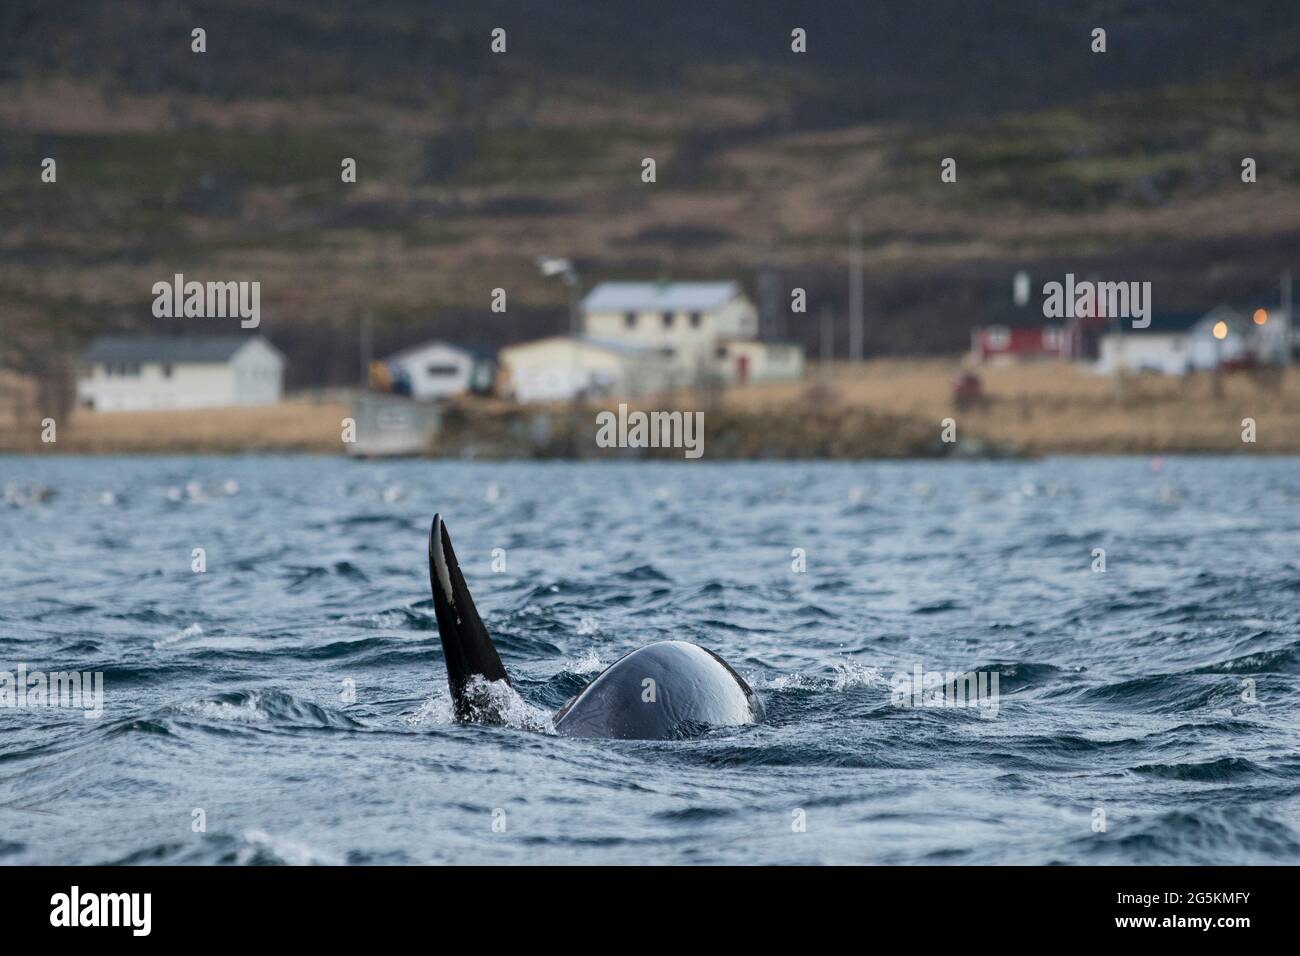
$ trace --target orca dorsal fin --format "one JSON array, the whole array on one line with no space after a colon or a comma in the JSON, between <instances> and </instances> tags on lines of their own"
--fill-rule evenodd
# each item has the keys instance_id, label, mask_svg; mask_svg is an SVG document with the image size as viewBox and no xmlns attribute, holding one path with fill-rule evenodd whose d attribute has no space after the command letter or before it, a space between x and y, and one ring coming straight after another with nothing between
<instances>
[{"instance_id":1,"label":"orca dorsal fin","mask_svg":"<svg viewBox=\"0 0 1300 956\"><path fill-rule=\"evenodd\" d=\"M434 515L429 540L429 568L434 607L446 664L455 719L464 721L476 719L477 709L469 691L476 678L490 682L509 680L500 658L478 613L461 572L447 531L440 515Z\"/></svg>"}]
</instances>

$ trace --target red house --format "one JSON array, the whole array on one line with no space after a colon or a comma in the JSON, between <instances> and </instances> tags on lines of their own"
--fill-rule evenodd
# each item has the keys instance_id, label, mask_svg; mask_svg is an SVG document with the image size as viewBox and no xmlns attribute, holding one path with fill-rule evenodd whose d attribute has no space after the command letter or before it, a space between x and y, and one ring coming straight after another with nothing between
<instances>
[{"instance_id":1,"label":"red house","mask_svg":"<svg viewBox=\"0 0 1300 956\"><path fill-rule=\"evenodd\" d=\"M1068 359L1070 352L1070 337L1063 325L1024 325L1016 326L996 324L973 329L971 337L972 358L979 363L1007 362L1040 359Z\"/></svg>"},{"instance_id":2,"label":"red house","mask_svg":"<svg viewBox=\"0 0 1300 956\"><path fill-rule=\"evenodd\" d=\"M1101 336L1105 333L1108 323L1102 309L1096 307L1092 315L1077 315L1068 319L1048 319L1042 313L1041 303L1031 295L1028 275L1024 275L1013 301L996 301L987 318L987 324L971 330L971 357L977 363L1002 363L1045 359L1050 360L1096 359L1099 354Z\"/></svg>"}]
</instances>

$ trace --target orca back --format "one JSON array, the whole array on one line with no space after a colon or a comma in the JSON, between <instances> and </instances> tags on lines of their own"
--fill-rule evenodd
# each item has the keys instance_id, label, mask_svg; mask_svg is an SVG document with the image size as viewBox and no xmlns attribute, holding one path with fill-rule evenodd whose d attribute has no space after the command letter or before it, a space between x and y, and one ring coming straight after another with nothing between
<instances>
[{"instance_id":1,"label":"orca back","mask_svg":"<svg viewBox=\"0 0 1300 956\"><path fill-rule=\"evenodd\" d=\"M739 726L760 722L764 715L762 702L745 681L720 657L697 645L682 641L664 641L641 647L612 664L556 713L554 723L558 734L577 737L627 739L682 739L699 735L713 728Z\"/></svg>"}]
</instances>

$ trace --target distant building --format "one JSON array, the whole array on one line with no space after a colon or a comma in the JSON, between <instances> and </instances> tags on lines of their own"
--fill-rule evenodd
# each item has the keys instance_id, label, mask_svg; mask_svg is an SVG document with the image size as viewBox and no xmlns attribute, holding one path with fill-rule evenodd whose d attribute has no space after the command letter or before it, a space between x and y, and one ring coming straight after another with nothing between
<instances>
[{"instance_id":1,"label":"distant building","mask_svg":"<svg viewBox=\"0 0 1300 956\"><path fill-rule=\"evenodd\" d=\"M732 339L719 342L715 348L713 370L718 379L725 384L739 384L749 381L759 382L768 381L797 380L801 377L803 368L803 353L801 348L795 344L761 342L752 340Z\"/></svg>"},{"instance_id":2,"label":"distant building","mask_svg":"<svg viewBox=\"0 0 1300 956\"><path fill-rule=\"evenodd\" d=\"M102 411L196 408L273 404L282 398L285 357L262 336L216 335L175 337L139 336L106 336L94 340L81 356L77 393L78 404Z\"/></svg>"},{"instance_id":3,"label":"distant building","mask_svg":"<svg viewBox=\"0 0 1300 956\"><path fill-rule=\"evenodd\" d=\"M1102 336L1097 370L1106 374L1112 374L1118 371L1143 372L1155 372L1163 374L1184 374L1192 369L1191 344L1191 331L1203 317L1201 313L1154 313L1147 328L1133 329L1131 320L1121 320Z\"/></svg>"},{"instance_id":4,"label":"distant building","mask_svg":"<svg viewBox=\"0 0 1300 956\"><path fill-rule=\"evenodd\" d=\"M1118 370L1180 375L1197 370L1208 370L1227 365L1261 360L1257 350L1260 338L1250 321L1238 310L1228 306L1219 306L1207 313L1155 313L1147 328L1133 328L1131 320L1117 320L1102 338L1097 370L1110 375ZM1222 337L1215 334L1215 328L1221 324Z\"/></svg>"},{"instance_id":5,"label":"distant building","mask_svg":"<svg viewBox=\"0 0 1300 956\"><path fill-rule=\"evenodd\" d=\"M729 383L796 378L802 374L803 351L796 345L758 341L758 312L737 282L606 282L596 285L580 304L583 331L589 339L658 350L670 360L673 384L691 384L710 379Z\"/></svg>"},{"instance_id":6,"label":"distant building","mask_svg":"<svg viewBox=\"0 0 1300 956\"><path fill-rule=\"evenodd\" d=\"M671 385L673 360L661 349L624 342L605 342L592 339L556 336L501 349L500 359L508 394L520 402L558 401L609 395L633 397L663 390Z\"/></svg>"},{"instance_id":7,"label":"distant building","mask_svg":"<svg viewBox=\"0 0 1300 956\"><path fill-rule=\"evenodd\" d=\"M1252 322L1255 339L1255 352L1263 364L1290 364L1300 357L1300 340L1296 340L1296 335L1288 308L1284 307L1252 310ZM1258 319L1264 320L1259 324Z\"/></svg>"},{"instance_id":8,"label":"distant building","mask_svg":"<svg viewBox=\"0 0 1300 956\"><path fill-rule=\"evenodd\" d=\"M1080 315L1065 319L1048 319L1043 314L1042 302L1033 296L1033 285L1030 276L1022 271L1013 276L1013 294L1008 300L1000 293L993 295L993 305L985 317L985 324L971 331L971 359L978 364L1008 364L1026 361L1094 359L1098 357L1101 338L1109 322L1100 307L1094 309L1094 314Z\"/></svg>"},{"instance_id":9,"label":"distant building","mask_svg":"<svg viewBox=\"0 0 1300 956\"><path fill-rule=\"evenodd\" d=\"M1069 357L1069 335L1065 325L1045 323L1041 316L1026 316L1027 321L1022 324L1003 323L990 325L972 330L971 355L976 362L983 364L1005 364L1019 361L1041 359L1064 359Z\"/></svg>"},{"instance_id":10,"label":"distant building","mask_svg":"<svg viewBox=\"0 0 1300 956\"><path fill-rule=\"evenodd\" d=\"M394 391L421 400L443 399L472 392L488 392L492 389L496 360L489 350L458 345L442 341L431 341L402 351L384 360Z\"/></svg>"}]
</instances>

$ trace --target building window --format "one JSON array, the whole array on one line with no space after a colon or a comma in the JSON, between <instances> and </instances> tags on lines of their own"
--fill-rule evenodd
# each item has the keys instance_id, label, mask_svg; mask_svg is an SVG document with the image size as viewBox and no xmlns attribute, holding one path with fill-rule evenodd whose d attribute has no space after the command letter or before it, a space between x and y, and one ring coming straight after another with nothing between
<instances>
[{"instance_id":1,"label":"building window","mask_svg":"<svg viewBox=\"0 0 1300 956\"><path fill-rule=\"evenodd\" d=\"M689 317L690 327L697 329L701 327L702 317L700 312L696 311L689 313Z\"/></svg>"},{"instance_id":2,"label":"building window","mask_svg":"<svg viewBox=\"0 0 1300 956\"><path fill-rule=\"evenodd\" d=\"M994 326L987 329L986 334L986 342L989 348L993 350L1004 350L1009 346L1010 340L1010 332L1008 328L1003 326Z\"/></svg>"},{"instance_id":3,"label":"building window","mask_svg":"<svg viewBox=\"0 0 1300 956\"><path fill-rule=\"evenodd\" d=\"M447 364L432 364L426 367L426 374L432 377L443 377L454 376L458 374L460 370L458 366Z\"/></svg>"},{"instance_id":4,"label":"building window","mask_svg":"<svg viewBox=\"0 0 1300 956\"><path fill-rule=\"evenodd\" d=\"M630 329L635 329L637 322L637 314L633 311L628 311L624 313L624 320L625 328Z\"/></svg>"},{"instance_id":5,"label":"building window","mask_svg":"<svg viewBox=\"0 0 1300 956\"><path fill-rule=\"evenodd\" d=\"M673 313L666 311L662 313L662 321L664 329L670 329L673 324Z\"/></svg>"}]
</instances>

